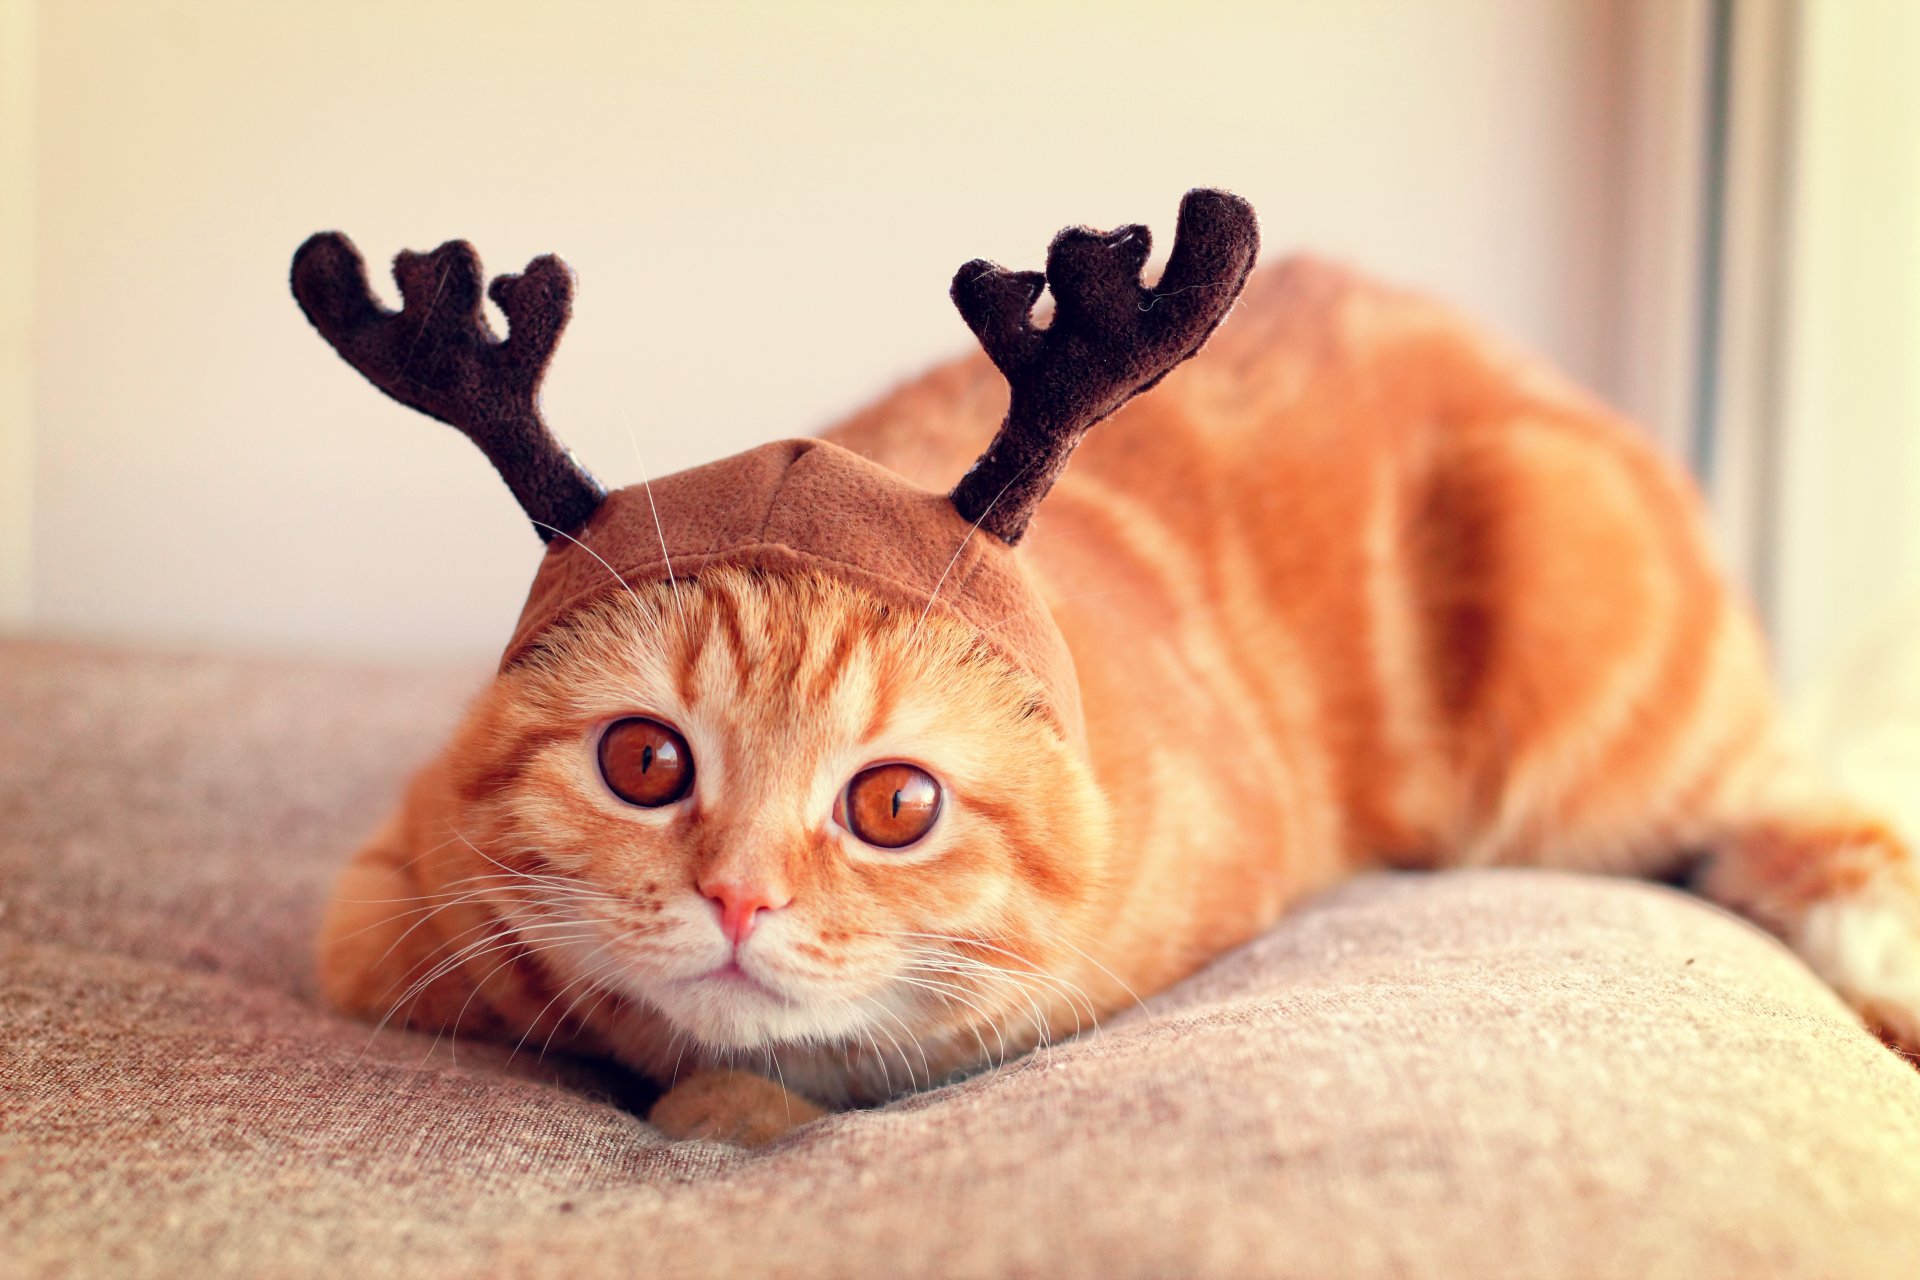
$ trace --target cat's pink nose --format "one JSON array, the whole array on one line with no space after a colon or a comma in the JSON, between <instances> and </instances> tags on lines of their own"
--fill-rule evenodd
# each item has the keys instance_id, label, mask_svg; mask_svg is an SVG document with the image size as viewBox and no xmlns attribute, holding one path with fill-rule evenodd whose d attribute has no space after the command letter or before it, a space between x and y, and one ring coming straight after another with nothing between
<instances>
[{"instance_id":1,"label":"cat's pink nose","mask_svg":"<svg viewBox=\"0 0 1920 1280\"><path fill-rule=\"evenodd\" d=\"M791 895L779 893L771 886L760 883L738 883L727 880L700 884L700 891L715 904L720 913L720 923L723 933L736 948L744 944L755 928L762 913L783 909L791 900Z\"/></svg>"}]
</instances>

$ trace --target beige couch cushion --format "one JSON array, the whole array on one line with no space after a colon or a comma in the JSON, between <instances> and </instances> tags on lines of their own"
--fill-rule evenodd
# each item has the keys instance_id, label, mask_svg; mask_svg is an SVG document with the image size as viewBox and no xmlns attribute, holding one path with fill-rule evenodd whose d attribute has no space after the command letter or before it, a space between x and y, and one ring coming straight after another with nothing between
<instances>
[{"instance_id":1,"label":"beige couch cushion","mask_svg":"<svg viewBox=\"0 0 1920 1280\"><path fill-rule=\"evenodd\" d=\"M447 724L477 672L412 673L133 657L18 643L0 650L0 1272L10 1275L533 1276L1888 1276L1920 1275L1920 1075L1868 1037L1787 952L1739 922L1663 888L1521 872L1367 879L1312 902L1255 945L1089 1036L958 1085L813 1125L763 1153L667 1142L619 1104L632 1084L590 1067L370 1030L314 1009L307 942L331 871Z\"/></svg>"}]
</instances>

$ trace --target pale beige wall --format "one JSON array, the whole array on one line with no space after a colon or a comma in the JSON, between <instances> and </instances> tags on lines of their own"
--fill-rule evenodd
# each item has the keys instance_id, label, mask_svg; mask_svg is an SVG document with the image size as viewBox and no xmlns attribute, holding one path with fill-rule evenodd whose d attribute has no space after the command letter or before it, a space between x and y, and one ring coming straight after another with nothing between
<instances>
[{"instance_id":1,"label":"pale beige wall","mask_svg":"<svg viewBox=\"0 0 1920 1280\"><path fill-rule=\"evenodd\" d=\"M1781 352L1786 388L1779 490L1777 638L1784 672L1794 687L1820 679L1893 610L1920 597L1920 79L1920 6L1905 0L1857 0L1847 5L1803 4L1797 54L1798 97L1788 314ZM1907 644L1920 635L1909 625Z\"/></svg>"},{"instance_id":2,"label":"pale beige wall","mask_svg":"<svg viewBox=\"0 0 1920 1280\"><path fill-rule=\"evenodd\" d=\"M35 625L56 631L195 644L403 654L491 649L506 635L539 548L481 457L451 431L380 400L310 334L284 290L288 254L314 228L347 228L373 258L462 234L502 271L550 248L568 256L583 280L576 319L548 387L549 416L586 461L616 484L638 478L628 421L653 474L815 426L968 339L944 297L952 268L977 253L1030 265L1062 222L1167 221L1186 185L1224 183L1257 202L1272 251L1310 245L1446 294L1610 390L1616 350L1620 6L1604 0L1325 0L1206 5L622 5L610 3L120 3L62 0L39 5L37 34L37 364L32 559Z\"/></svg>"},{"instance_id":3,"label":"pale beige wall","mask_svg":"<svg viewBox=\"0 0 1920 1280\"><path fill-rule=\"evenodd\" d=\"M0 0L0 626L23 626L31 616L32 463L33 177L34 104L33 7L29 0Z\"/></svg>"}]
</instances>

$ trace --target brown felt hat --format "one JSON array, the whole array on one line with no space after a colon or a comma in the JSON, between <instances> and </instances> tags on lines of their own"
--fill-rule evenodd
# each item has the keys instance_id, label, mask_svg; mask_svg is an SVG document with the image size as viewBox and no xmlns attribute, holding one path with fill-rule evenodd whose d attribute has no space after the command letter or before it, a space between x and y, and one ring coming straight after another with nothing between
<instances>
[{"instance_id":1,"label":"brown felt hat","mask_svg":"<svg viewBox=\"0 0 1920 1280\"><path fill-rule=\"evenodd\" d=\"M1047 690L1060 725L1076 738L1083 722L1071 655L1012 546L978 532L945 495L922 488L847 449L825 441L798 439L772 443L651 482L612 491L583 529L568 539L552 539L502 662L513 662L551 628L585 603L627 583L667 581L669 560L674 574L689 578L714 565L775 569L813 569L836 576L917 617L930 609L975 627L992 648L1035 676Z\"/></svg>"},{"instance_id":2,"label":"brown felt hat","mask_svg":"<svg viewBox=\"0 0 1920 1280\"><path fill-rule=\"evenodd\" d=\"M834 575L897 607L954 617L977 630L983 642L1040 681L1062 730L1077 739L1083 728L1077 680L1064 641L1014 549L1084 432L1197 352L1237 298L1258 253L1258 223L1246 202L1225 192L1196 188L1182 202L1175 245L1161 279L1150 288L1139 280L1152 244L1145 226L1063 230L1050 245L1046 272L1012 272L978 259L956 273L950 296L1012 390L1007 417L988 449L948 495L925 490L837 445L811 439L778 442L639 486L608 492L559 444L538 413L538 385L571 312L572 274L557 258L542 257L487 289L510 322L505 339L494 338L482 309L482 272L473 247L456 240L428 254L402 253L394 263L403 309L389 312L372 297L360 253L338 232L314 235L294 255L292 289L307 317L344 358L390 396L459 428L488 454L549 546L501 665L509 666L582 605L626 584L658 582L717 566L814 569ZM1052 323L1037 329L1030 314L1044 288L1055 297Z\"/></svg>"}]
</instances>

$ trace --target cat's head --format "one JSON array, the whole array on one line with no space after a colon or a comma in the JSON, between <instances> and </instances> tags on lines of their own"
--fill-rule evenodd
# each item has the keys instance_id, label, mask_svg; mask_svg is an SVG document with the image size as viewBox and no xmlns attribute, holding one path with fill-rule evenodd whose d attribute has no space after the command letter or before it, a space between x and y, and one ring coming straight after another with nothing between
<instances>
[{"instance_id":1,"label":"cat's head","mask_svg":"<svg viewBox=\"0 0 1920 1280\"><path fill-rule=\"evenodd\" d=\"M911 608L826 574L720 568L687 579L610 592L570 616L502 672L447 756L453 825L472 857L512 870L493 903L563 982L616 992L662 1014L693 1044L721 1050L911 1035L928 1043L1027 1024L1036 1006L1054 1022L1067 1015L1045 975L1067 971L1104 910L1109 811L1081 750L1051 710L1041 684L951 615Z\"/></svg>"},{"instance_id":2,"label":"cat's head","mask_svg":"<svg viewBox=\"0 0 1920 1280\"><path fill-rule=\"evenodd\" d=\"M1151 242L1145 226L1061 231L1050 247L1045 275L971 261L953 279L952 300L1012 389L1007 415L989 448L948 495L927 491L830 443L786 441L610 495L570 456L540 418L537 389L571 310L572 274L551 256L490 285L510 329L496 340L485 318L478 256L461 241L395 260L403 310L387 311L372 297L359 253L338 233L313 236L294 257L292 285L303 311L338 352L391 397L460 428L492 459L549 546L485 710L448 758L460 778L461 815L486 818L474 852L491 859L538 858L525 883L565 897L535 909L603 911L586 963L711 1046L739 1046L879 1033L901 999L938 997L959 1021L992 1017L972 980L998 947L1006 974L1064 945L1099 896L1106 818L1080 748L1080 696L1064 641L1014 549L1084 432L1196 352L1237 299L1258 251L1257 221L1247 203L1222 191L1194 190L1182 202L1174 249L1156 286L1141 281ZM1041 1021L1060 996L1041 976L1024 997ZM927 829L898 844L872 834L924 816ZM687 789L655 804L652 786L683 768ZM1030 313L1045 288L1055 297L1051 324L1037 328Z\"/></svg>"}]
</instances>

